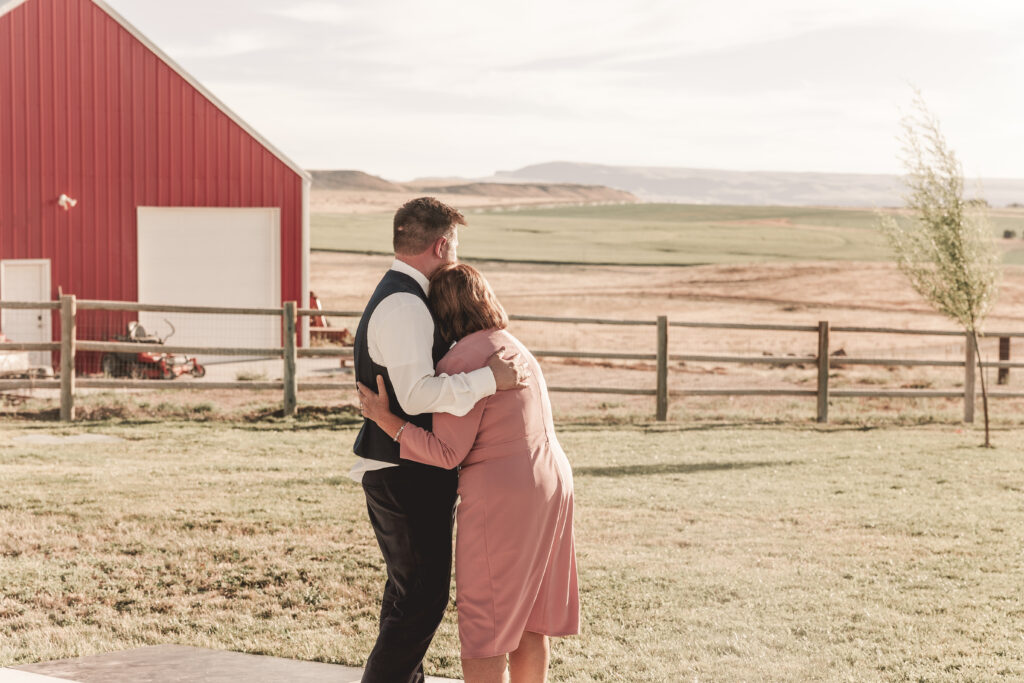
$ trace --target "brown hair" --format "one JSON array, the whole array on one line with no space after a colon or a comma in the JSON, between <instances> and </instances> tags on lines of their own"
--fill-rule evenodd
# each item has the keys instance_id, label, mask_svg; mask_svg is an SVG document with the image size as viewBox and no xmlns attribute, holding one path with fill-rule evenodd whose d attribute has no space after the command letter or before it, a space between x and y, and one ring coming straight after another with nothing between
<instances>
[{"instance_id":1,"label":"brown hair","mask_svg":"<svg viewBox=\"0 0 1024 683\"><path fill-rule=\"evenodd\" d=\"M508 317L485 278L474 268L466 264L457 263L443 265L434 272L430 279L429 303L437 321L442 337L449 342L458 340L474 332L489 329L505 329L508 325Z\"/></svg>"},{"instance_id":2,"label":"brown hair","mask_svg":"<svg viewBox=\"0 0 1024 683\"><path fill-rule=\"evenodd\" d=\"M435 240L443 236L449 237L454 225L466 225L466 220L462 213L432 197L421 197L408 202L398 209L394 217L393 230L393 245L395 253L411 255L423 253Z\"/></svg>"}]
</instances>

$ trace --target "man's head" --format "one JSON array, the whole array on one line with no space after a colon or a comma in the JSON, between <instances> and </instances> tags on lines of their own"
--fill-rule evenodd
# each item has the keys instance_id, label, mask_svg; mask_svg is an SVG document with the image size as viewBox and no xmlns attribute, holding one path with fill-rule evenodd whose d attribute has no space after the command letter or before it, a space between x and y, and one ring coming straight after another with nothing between
<instances>
[{"instance_id":1,"label":"man's head","mask_svg":"<svg viewBox=\"0 0 1024 683\"><path fill-rule=\"evenodd\" d=\"M408 261L417 260L416 266L427 270L427 276L441 264L454 263L457 259L456 253L458 242L457 225L466 225L466 221L462 213L432 197L422 197L407 202L396 213L394 219L393 247L396 255Z\"/></svg>"}]
</instances>

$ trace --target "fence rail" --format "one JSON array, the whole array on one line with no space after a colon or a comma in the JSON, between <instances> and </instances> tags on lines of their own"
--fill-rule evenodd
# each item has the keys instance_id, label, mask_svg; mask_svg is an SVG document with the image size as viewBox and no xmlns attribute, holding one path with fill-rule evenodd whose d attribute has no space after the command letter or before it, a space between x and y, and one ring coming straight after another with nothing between
<instances>
[{"instance_id":1,"label":"fence rail","mask_svg":"<svg viewBox=\"0 0 1024 683\"><path fill-rule=\"evenodd\" d=\"M547 350L533 352L536 357L553 358L654 361L654 387L550 386L551 392L646 396L655 396L655 418L666 421L670 399L692 396L787 396L816 397L818 422L827 422L830 398L963 398L965 422L973 422L976 397L975 383L977 368L999 368L1001 381L1011 368L1024 368L1024 362L1009 361L1010 338L1024 338L1024 332L990 332L986 336L1000 338L1000 360L977 363L970 339L963 331L851 326L831 326L827 321L806 325L670 321L664 315L653 319L621 319L511 315L511 321L563 324L655 327L655 353ZM55 310L60 312L61 342L0 342L0 352L25 351L60 352L60 379L0 379L0 389L59 388L61 392L61 419L74 420L75 388L176 389L201 390L281 390L285 415L295 414L299 392L338 389L339 382L297 381L296 359L302 358L352 358L352 348L296 348L296 323L299 316L359 317L362 312L299 308L291 301L278 308L233 308L171 305L77 299L67 294L58 301L28 302L0 301L0 309ZM195 313L281 317L283 345L279 347L205 347L85 340L77 339L77 315L80 310ZM79 351L107 353L137 353L142 351L283 359L282 381L197 381L178 383L155 380L76 378L75 353ZM671 354L667 351L670 328L816 333L818 354L811 356L758 356L715 354ZM669 361L758 365L815 365L818 385L813 389L777 388L718 388L669 390ZM842 357L830 356L831 333L882 334L958 337L965 340L964 360ZM899 367L964 367L964 390L898 389L837 389L830 386L829 370L848 365ZM1024 392L990 390L990 398L1024 398Z\"/></svg>"},{"instance_id":2,"label":"fence rail","mask_svg":"<svg viewBox=\"0 0 1024 683\"><path fill-rule=\"evenodd\" d=\"M258 356L281 357L284 352L283 348L249 347L206 347L171 345L152 343L119 342L77 341L77 347L78 351L85 351L119 353L151 352L200 354L224 356Z\"/></svg>"},{"instance_id":3,"label":"fence rail","mask_svg":"<svg viewBox=\"0 0 1024 683\"><path fill-rule=\"evenodd\" d=\"M133 302L121 302L98 300L77 300L77 308L81 310L123 311L140 312L167 312L211 314L282 316L283 309L277 308L245 308L215 307L157 304L145 304Z\"/></svg>"}]
</instances>

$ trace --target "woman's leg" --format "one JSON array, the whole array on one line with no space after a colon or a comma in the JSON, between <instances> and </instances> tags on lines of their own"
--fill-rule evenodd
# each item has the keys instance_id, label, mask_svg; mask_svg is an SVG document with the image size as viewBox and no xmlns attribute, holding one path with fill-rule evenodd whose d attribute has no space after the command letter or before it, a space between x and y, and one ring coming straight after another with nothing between
<instances>
[{"instance_id":1,"label":"woman's leg","mask_svg":"<svg viewBox=\"0 0 1024 683\"><path fill-rule=\"evenodd\" d=\"M547 679L547 674L550 653L548 636L527 631L523 633L518 649L509 654L509 665L511 676L511 683L544 683Z\"/></svg>"},{"instance_id":2,"label":"woman's leg","mask_svg":"<svg viewBox=\"0 0 1024 683\"><path fill-rule=\"evenodd\" d=\"M509 683L506 654L491 657L475 659L462 659L462 666L465 683Z\"/></svg>"}]
</instances>

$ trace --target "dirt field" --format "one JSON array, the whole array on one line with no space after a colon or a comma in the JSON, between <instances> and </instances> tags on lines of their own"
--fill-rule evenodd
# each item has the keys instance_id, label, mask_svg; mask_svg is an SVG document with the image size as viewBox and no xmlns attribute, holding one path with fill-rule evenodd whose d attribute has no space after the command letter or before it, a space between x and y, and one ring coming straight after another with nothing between
<instances>
[{"instance_id":1,"label":"dirt field","mask_svg":"<svg viewBox=\"0 0 1024 683\"><path fill-rule=\"evenodd\" d=\"M822 319L837 325L953 330L953 324L930 310L891 263L813 262L684 267L560 266L475 261L489 279L510 314L650 320L666 314L670 321L693 321L815 325ZM655 328L515 322L512 329L531 349L654 352ZM312 255L312 285L328 309L359 311L391 259L387 257L317 252ZM669 353L815 355L817 340L813 333L759 332L671 328ZM672 363L670 388L783 387L814 389L815 368ZM963 360L964 344L959 338L833 333L831 348L855 357L897 357ZM963 386L962 370L955 368L886 368L858 366L833 370L833 388L920 388L953 389ZM549 384L654 388L654 363L603 363L546 359L544 365ZM1024 267L1007 266L999 300L988 324L989 331L1024 331ZM555 396L556 409L633 416L652 413L653 398L563 394ZM813 417L813 399L745 399L700 400L700 407L724 414L750 408L767 420L793 410ZM953 419L963 411L956 401L933 400L921 405L922 413ZM849 398L838 402L836 416L853 416L864 407ZM907 402L876 401L872 405L884 412L912 410ZM1009 388L1024 387L1024 371L1013 370ZM983 352L992 360L996 355L995 339L983 340ZM356 321L338 319L334 324L353 327Z\"/></svg>"},{"instance_id":2,"label":"dirt field","mask_svg":"<svg viewBox=\"0 0 1024 683\"><path fill-rule=\"evenodd\" d=\"M808 262L678 267L550 265L480 261L474 263L487 275L510 314L640 320L652 323L659 314L676 321L814 325L827 319L832 325L951 330L954 325L931 311L890 263ZM814 362L766 365L674 361L670 362L670 421L771 422L812 421L816 415L814 397L686 397L687 390L733 388L815 390L818 375ZM77 408L82 419L267 419L281 411L279 391L175 392L137 395L122 392L84 393ZM655 325L623 326L512 321L512 331L534 350L655 353ZM815 356L818 340L813 332L759 332L671 327L669 337L670 354ZM391 257L314 251L310 278L326 309L360 312ZM957 422L963 418L961 399L868 399L832 398L829 419L838 424ZM548 386L655 389L655 362L541 358ZM959 337L832 333L831 348L852 358L863 357L963 360L965 342ZM834 367L830 375L831 389L909 389L962 390L964 377L962 368L853 366ZM653 421L654 397L607 394L554 393L551 398L558 420L580 423L647 423ZM301 418L312 421L355 415L351 373L337 366L330 372L314 372L303 380L338 381L337 391L300 392ZM1024 331L1024 266L1006 266L1001 295L988 326L989 332ZM33 401L9 395L0 412L14 416L56 418L56 391L32 393ZM1024 400L1001 399L992 403L995 424L1024 424ZM1006 390L1024 392L1024 370L1012 369ZM997 358L995 338L982 342L985 358ZM1012 359L1024 360L1024 339L1013 340ZM355 329L356 318L334 318L333 325ZM232 370L223 379L237 379Z\"/></svg>"}]
</instances>

